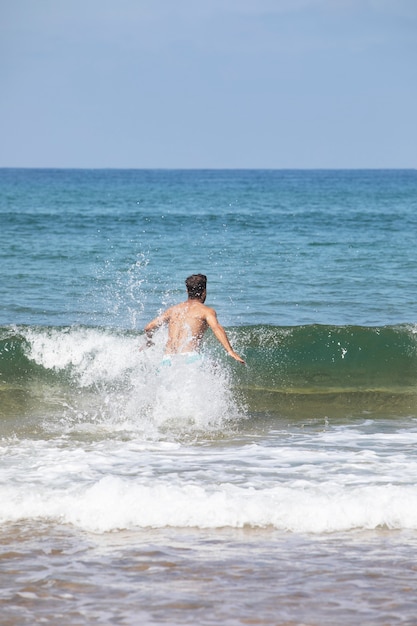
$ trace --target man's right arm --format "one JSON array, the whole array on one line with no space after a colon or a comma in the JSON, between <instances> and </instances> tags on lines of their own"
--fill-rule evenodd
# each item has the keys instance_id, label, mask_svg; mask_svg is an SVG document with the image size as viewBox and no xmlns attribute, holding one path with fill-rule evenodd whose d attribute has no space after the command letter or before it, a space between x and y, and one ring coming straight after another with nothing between
<instances>
[{"instance_id":1,"label":"man's right arm","mask_svg":"<svg viewBox=\"0 0 417 626\"><path fill-rule=\"evenodd\" d=\"M144 331L147 337L147 341L146 346L149 347L153 345L152 337L155 331L161 326L169 321L169 309L162 314L154 319L145 326Z\"/></svg>"}]
</instances>

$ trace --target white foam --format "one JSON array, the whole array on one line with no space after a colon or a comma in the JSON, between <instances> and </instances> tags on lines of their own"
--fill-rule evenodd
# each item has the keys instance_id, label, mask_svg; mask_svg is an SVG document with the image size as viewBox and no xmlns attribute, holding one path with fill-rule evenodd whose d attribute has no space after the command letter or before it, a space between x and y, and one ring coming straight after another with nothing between
<instances>
[{"instance_id":1,"label":"white foam","mask_svg":"<svg viewBox=\"0 0 417 626\"><path fill-rule=\"evenodd\" d=\"M232 382L226 366L222 367L207 358L202 362L187 364L177 363L171 367L161 367L165 338L163 333L157 335L155 348L141 351L144 338L97 329L73 328L68 329L26 330L26 337L29 343L27 356L42 367L55 372L64 372L71 385L71 391L62 403L63 411L59 420L59 428L64 424L71 428L75 425L99 424L104 428L142 431L145 436L157 436L161 429L165 432L169 429L176 433L183 430L208 430L219 429L242 413L232 391ZM74 387L79 389L79 393L74 393Z\"/></svg>"},{"instance_id":2,"label":"white foam","mask_svg":"<svg viewBox=\"0 0 417 626\"><path fill-rule=\"evenodd\" d=\"M152 527L240 528L246 526L257 528L272 527L283 531L317 533L381 528L417 530L416 457L399 454L395 449L388 450L384 441L368 451L340 446L337 450L323 447L315 458L311 450L311 437L273 447L256 444L239 446L207 445L187 445L171 442L146 443L140 440L102 440L83 445L67 440L4 442L0 449L0 519L2 523L27 519L41 519L70 524L82 529L95 532ZM321 443L327 445L325 433Z\"/></svg>"},{"instance_id":3,"label":"white foam","mask_svg":"<svg viewBox=\"0 0 417 626\"><path fill-rule=\"evenodd\" d=\"M348 490L330 490L326 484L321 487L280 485L273 488L259 490L228 484L207 486L191 483L173 484L157 481L145 484L110 474L87 487L69 489L48 489L45 485L40 489L21 488L18 492L10 486L0 488L0 496L3 503L0 518L2 522L38 518L71 524L82 529L97 532L149 527L190 527L211 528L234 527L272 527L286 531L319 533L383 527L393 529L417 529L417 492L415 488L389 485L352 488Z\"/></svg>"},{"instance_id":4,"label":"white foam","mask_svg":"<svg viewBox=\"0 0 417 626\"><path fill-rule=\"evenodd\" d=\"M80 386L88 386L121 380L126 372L138 365L138 339L113 332L95 329L77 327L68 329L50 329L42 331L26 330L25 335L29 343L26 355L35 362L47 369L58 371L69 370Z\"/></svg>"}]
</instances>

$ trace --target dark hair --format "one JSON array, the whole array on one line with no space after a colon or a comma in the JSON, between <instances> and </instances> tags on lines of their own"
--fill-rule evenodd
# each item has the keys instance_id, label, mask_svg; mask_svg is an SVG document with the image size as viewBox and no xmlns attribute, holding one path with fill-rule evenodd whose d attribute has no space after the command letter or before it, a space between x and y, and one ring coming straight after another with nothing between
<instances>
[{"instance_id":1,"label":"dark hair","mask_svg":"<svg viewBox=\"0 0 417 626\"><path fill-rule=\"evenodd\" d=\"M197 299L201 297L204 291L206 290L207 278L204 274L196 274L188 277L185 282L188 294L189 297L193 299Z\"/></svg>"}]
</instances>

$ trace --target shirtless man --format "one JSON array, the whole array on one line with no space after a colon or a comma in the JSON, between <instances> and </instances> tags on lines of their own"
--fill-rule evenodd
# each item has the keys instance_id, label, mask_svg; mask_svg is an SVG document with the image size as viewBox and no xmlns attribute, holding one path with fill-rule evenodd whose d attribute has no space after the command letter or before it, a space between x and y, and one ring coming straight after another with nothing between
<instances>
[{"instance_id":1,"label":"shirtless man","mask_svg":"<svg viewBox=\"0 0 417 626\"><path fill-rule=\"evenodd\" d=\"M159 316L146 325L145 330L147 337L147 346L153 345L152 337L156 329L165 324L168 324L168 339L165 350L166 357L175 354L194 354L198 353L203 336L209 326L218 340L230 356L244 365L244 360L234 351L223 327L219 324L215 310L205 305L207 279L205 275L197 274L189 277L185 280L188 294L188 300L179 304L172 306Z\"/></svg>"}]
</instances>

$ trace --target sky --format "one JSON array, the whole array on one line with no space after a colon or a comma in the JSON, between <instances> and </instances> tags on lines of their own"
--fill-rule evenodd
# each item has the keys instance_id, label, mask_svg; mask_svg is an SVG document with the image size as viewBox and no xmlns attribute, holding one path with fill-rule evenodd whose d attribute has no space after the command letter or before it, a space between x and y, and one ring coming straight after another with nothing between
<instances>
[{"instance_id":1,"label":"sky","mask_svg":"<svg viewBox=\"0 0 417 626\"><path fill-rule=\"evenodd\" d=\"M417 0L0 0L0 167L115 168L417 168Z\"/></svg>"}]
</instances>

